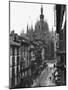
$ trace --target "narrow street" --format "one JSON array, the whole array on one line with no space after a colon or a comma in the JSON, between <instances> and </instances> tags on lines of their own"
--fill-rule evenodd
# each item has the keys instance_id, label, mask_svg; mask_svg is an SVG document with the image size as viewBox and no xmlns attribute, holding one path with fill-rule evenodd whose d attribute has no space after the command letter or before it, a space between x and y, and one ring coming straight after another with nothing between
<instances>
[{"instance_id":1,"label":"narrow street","mask_svg":"<svg viewBox=\"0 0 68 90\"><path fill-rule=\"evenodd\" d=\"M38 79L37 77L37 79L32 86L32 87L41 86L55 86L55 84L53 80L53 77L52 72L54 71L54 67L49 66L49 63L48 65L41 73L39 77Z\"/></svg>"}]
</instances>

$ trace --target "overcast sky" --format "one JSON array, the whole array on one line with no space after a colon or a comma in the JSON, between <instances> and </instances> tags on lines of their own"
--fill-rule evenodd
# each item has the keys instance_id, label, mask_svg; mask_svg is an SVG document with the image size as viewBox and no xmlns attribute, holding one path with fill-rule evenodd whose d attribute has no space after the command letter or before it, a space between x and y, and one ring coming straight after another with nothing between
<instances>
[{"instance_id":1,"label":"overcast sky","mask_svg":"<svg viewBox=\"0 0 68 90\"><path fill-rule=\"evenodd\" d=\"M34 28L37 21L40 20L40 15L41 11L40 13L41 4L37 4L33 3L35 4L29 3L21 3L11 2L10 7L10 31L13 30L17 33L20 34L23 29L25 33L26 32L27 26L28 23L28 27L32 27L30 26L33 25L33 29ZM53 26L54 26L54 5L52 4L42 4L43 8L44 20L47 21L47 22L49 26L49 30L51 31Z\"/></svg>"}]
</instances>

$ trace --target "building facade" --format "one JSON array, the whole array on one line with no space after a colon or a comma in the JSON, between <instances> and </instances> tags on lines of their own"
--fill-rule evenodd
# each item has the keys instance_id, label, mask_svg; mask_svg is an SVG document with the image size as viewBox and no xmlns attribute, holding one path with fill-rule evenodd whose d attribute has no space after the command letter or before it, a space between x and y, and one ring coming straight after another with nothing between
<instances>
[{"instance_id":1,"label":"building facade","mask_svg":"<svg viewBox=\"0 0 68 90\"><path fill-rule=\"evenodd\" d=\"M36 49L38 48L38 44L36 42L30 41L30 40L23 37L24 36L19 36L18 34L14 33L14 32L13 30L10 34L10 59L9 63L10 61L9 66L9 72L10 70L9 76L9 80L10 88L17 88L21 87L19 88L24 87L30 87L33 82L34 79L36 78L39 66L38 64L39 62L37 58L37 55L35 54L39 54L38 53Z\"/></svg>"},{"instance_id":2,"label":"building facade","mask_svg":"<svg viewBox=\"0 0 68 90\"><path fill-rule=\"evenodd\" d=\"M15 41L16 37L17 39L18 37L16 34L15 36L13 31L10 36L10 59L9 64L10 62L9 67L9 77L10 89L12 87L13 88L20 83L20 62L21 58L20 53L20 45L21 47L20 42Z\"/></svg>"},{"instance_id":3,"label":"building facade","mask_svg":"<svg viewBox=\"0 0 68 90\"><path fill-rule=\"evenodd\" d=\"M60 74L60 80L57 81L61 82L59 84L57 83L59 85L66 85L66 6L64 5L56 5L56 16L57 20L56 23L57 21L56 29L56 33L58 37L57 44L57 53L56 51L57 59L57 70L59 71L60 70L62 74ZM57 77L57 79L58 79L58 78Z\"/></svg>"}]
</instances>

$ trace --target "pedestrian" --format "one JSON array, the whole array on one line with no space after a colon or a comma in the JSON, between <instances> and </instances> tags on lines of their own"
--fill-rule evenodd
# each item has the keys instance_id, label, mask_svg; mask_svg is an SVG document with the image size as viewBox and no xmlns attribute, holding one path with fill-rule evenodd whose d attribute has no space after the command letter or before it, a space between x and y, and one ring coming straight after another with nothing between
<instances>
[{"instance_id":1,"label":"pedestrian","mask_svg":"<svg viewBox=\"0 0 68 90\"><path fill-rule=\"evenodd\" d=\"M48 78L51 80L51 77Z\"/></svg>"}]
</instances>

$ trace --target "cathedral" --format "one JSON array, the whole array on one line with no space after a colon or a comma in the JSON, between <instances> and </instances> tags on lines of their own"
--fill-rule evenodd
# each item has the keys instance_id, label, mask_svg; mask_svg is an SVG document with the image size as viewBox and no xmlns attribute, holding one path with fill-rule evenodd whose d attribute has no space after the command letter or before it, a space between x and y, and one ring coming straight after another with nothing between
<instances>
[{"instance_id":1,"label":"cathedral","mask_svg":"<svg viewBox=\"0 0 68 90\"><path fill-rule=\"evenodd\" d=\"M34 31L32 25L30 30L29 28L28 30L28 25L27 28L27 37L31 40L35 40L33 41L40 40L41 40L45 42L48 40L50 35L49 34L49 28L47 22L45 21L44 20L43 7L41 5L41 9L40 20L36 22Z\"/></svg>"},{"instance_id":2,"label":"cathedral","mask_svg":"<svg viewBox=\"0 0 68 90\"><path fill-rule=\"evenodd\" d=\"M44 20L43 7L42 5L40 11L41 12L40 16L40 20L36 22L35 27L35 29L33 29L32 25L30 29L28 29L28 24L27 27L27 32L26 36L32 41L34 41L38 43L40 48L45 48L45 55L46 59L50 59L49 58L51 55L50 51L51 53L51 43L50 45L51 39L51 35L49 31L49 27L47 22Z\"/></svg>"}]
</instances>

